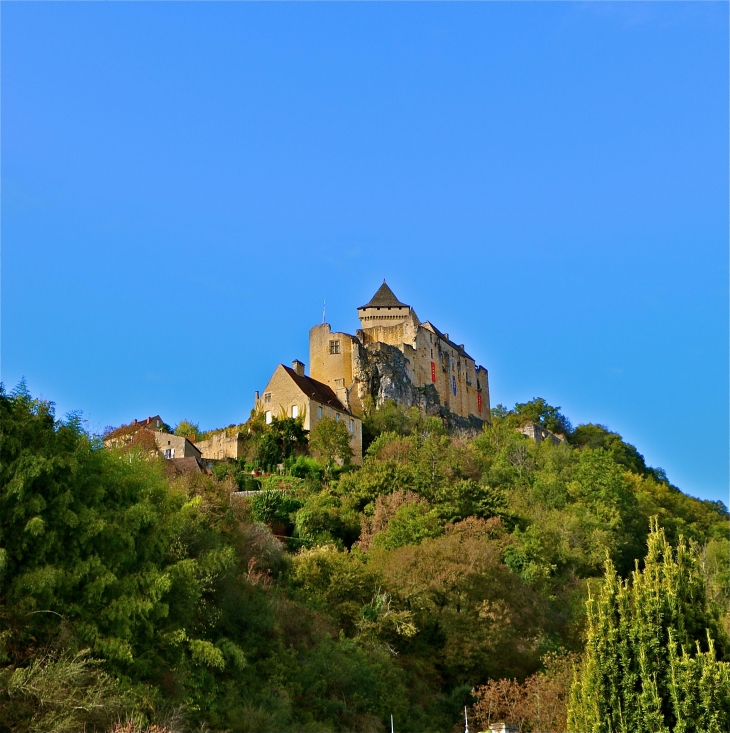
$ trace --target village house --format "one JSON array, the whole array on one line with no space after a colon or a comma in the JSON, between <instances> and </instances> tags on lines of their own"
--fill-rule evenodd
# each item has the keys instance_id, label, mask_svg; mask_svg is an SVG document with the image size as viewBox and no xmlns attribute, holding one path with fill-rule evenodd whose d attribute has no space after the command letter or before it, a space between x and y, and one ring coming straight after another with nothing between
<instances>
[{"instance_id":1,"label":"village house","mask_svg":"<svg viewBox=\"0 0 730 733\"><path fill-rule=\"evenodd\" d=\"M321 419L326 417L343 422L350 434L350 446L353 452L352 463L362 464L362 421L348 409L331 387L305 374L305 364L296 359L291 368L280 364L275 370L262 394L256 392L254 405L264 413L266 422L270 424L273 418L281 416L295 418L302 417L304 430L311 431Z\"/></svg>"},{"instance_id":2,"label":"village house","mask_svg":"<svg viewBox=\"0 0 730 733\"><path fill-rule=\"evenodd\" d=\"M201 459L201 452L187 437L175 435L166 430L167 426L159 415L139 421L135 419L131 424L124 425L107 435L104 440L104 445L109 448L123 448L135 443L146 450L157 453L168 459L194 458Z\"/></svg>"}]
</instances>

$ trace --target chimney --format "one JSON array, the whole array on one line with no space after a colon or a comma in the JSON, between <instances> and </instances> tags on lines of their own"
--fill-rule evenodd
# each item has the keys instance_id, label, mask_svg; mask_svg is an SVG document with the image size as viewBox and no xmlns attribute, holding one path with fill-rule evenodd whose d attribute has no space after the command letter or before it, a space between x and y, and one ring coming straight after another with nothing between
<instances>
[{"instance_id":1,"label":"chimney","mask_svg":"<svg viewBox=\"0 0 730 733\"><path fill-rule=\"evenodd\" d=\"M445 339L449 340L449 334L447 333L444 334Z\"/></svg>"},{"instance_id":2,"label":"chimney","mask_svg":"<svg viewBox=\"0 0 730 733\"><path fill-rule=\"evenodd\" d=\"M255 402L258 402L260 398L260 396L259 391L255 391Z\"/></svg>"},{"instance_id":3,"label":"chimney","mask_svg":"<svg viewBox=\"0 0 730 733\"><path fill-rule=\"evenodd\" d=\"M299 376L305 376L305 364L298 360L293 360L292 367L295 373Z\"/></svg>"},{"instance_id":4,"label":"chimney","mask_svg":"<svg viewBox=\"0 0 730 733\"><path fill-rule=\"evenodd\" d=\"M135 424L137 424L137 420L136 418L133 420L133 424L137 425Z\"/></svg>"}]
</instances>

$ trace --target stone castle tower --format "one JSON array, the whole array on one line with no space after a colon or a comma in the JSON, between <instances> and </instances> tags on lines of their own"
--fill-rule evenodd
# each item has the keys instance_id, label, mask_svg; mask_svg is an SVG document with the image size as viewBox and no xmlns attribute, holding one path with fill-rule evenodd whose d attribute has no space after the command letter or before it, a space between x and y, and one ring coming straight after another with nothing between
<instances>
[{"instance_id":1,"label":"stone castle tower","mask_svg":"<svg viewBox=\"0 0 730 733\"><path fill-rule=\"evenodd\" d=\"M384 281L370 301L357 309L361 327L354 336L343 332L332 332L329 324L325 323L310 329L310 373L312 378L330 386L344 405L355 414L362 414L365 401L370 396L378 406L389 399L407 406L417 406L427 414L449 417L457 425L478 427L484 422L491 422L487 370L466 353L463 345L456 344L429 322L421 322L412 307L400 301Z\"/></svg>"}]
</instances>

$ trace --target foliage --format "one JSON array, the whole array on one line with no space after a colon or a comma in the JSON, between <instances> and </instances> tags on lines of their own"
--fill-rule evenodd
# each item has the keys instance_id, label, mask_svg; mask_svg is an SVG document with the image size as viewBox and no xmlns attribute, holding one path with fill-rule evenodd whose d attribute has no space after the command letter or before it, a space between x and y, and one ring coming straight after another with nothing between
<instances>
[{"instance_id":1,"label":"foliage","mask_svg":"<svg viewBox=\"0 0 730 733\"><path fill-rule=\"evenodd\" d=\"M0 727L4 730L34 730L49 733L75 733L86 728L103 728L111 725L122 716L134 714L134 701L132 695L122 689L120 684L101 669L98 661L90 658L87 649L75 654L49 652L31 659L26 666L7 666L0 671Z\"/></svg>"},{"instance_id":2,"label":"foliage","mask_svg":"<svg viewBox=\"0 0 730 733\"><path fill-rule=\"evenodd\" d=\"M359 517L341 498L327 491L310 495L296 514L295 526L295 536L302 539L309 546L316 544L335 544L341 547L352 545L358 538L360 528Z\"/></svg>"},{"instance_id":3,"label":"foliage","mask_svg":"<svg viewBox=\"0 0 730 733\"><path fill-rule=\"evenodd\" d=\"M126 448L107 449L83 432L77 416L57 421L51 404L34 400L22 385L9 395L0 391L0 712L0 727L22 730L107 729L116 723L116 733L163 733L168 730L382 731L393 713L399 731L449 730L475 698L519 701L524 730L539 723L524 712L540 700L540 725L551 726L563 698L551 652L582 650L587 587L597 584L607 554L620 577L643 555L651 515L656 515L668 538L691 537L703 562L693 565L691 588L705 587L707 608L717 607L711 630L715 653L726 654L724 629L730 628L727 509L691 498L669 484L661 471L643 467L615 433L575 429L569 442L535 444L515 430L531 409L545 422L560 418L559 410L535 399L528 411L496 409L494 423L478 435L451 435L440 420L390 404L367 412L372 436L362 467L333 465L348 434L342 422L319 461L309 456L303 422L282 417L267 424L260 410L241 428L246 460L214 464L212 476L191 472L171 479L139 436L151 432L134 428ZM723 669L712 656L702 619L665 635L666 693L680 714L716 725L702 711L722 709ZM254 496L231 495L260 488Z\"/></svg>"},{"instance_id":4,"label":"foliage","mask_svg":"<svg viewBox=\"0 0 730 733\"><path fill-rule=\"evenodd\" d=\"M293 525L292 515L302 506L302 502L282 491L270 490L259 491L252 501L253 516L257 521L265 523L284 532L290 532Z\"/></svg>"},{"instance_id":5,"label":"foliage","mask_svg":"<svg viewBox=\"0 0 730 733\"><path fill-rule=\"evenodd\" d=\"M526 678L523 682L506 678L491 681L473 691L476 701L473 708L473 716L481 729L490 729L492 724L501 720L508 720L522 733L558 733L566 730L568 698L573 674L574 655L550 653L543 658L544 669Z\"/></svg>"},{"instance_id":6,"label":"foliage","mask_svg":"<svg viewBox=\"0 0 730 733\"><path fill-rule=\"evenodd\" d=\"M194 442L201 440L202 433L200 431L198 422L197 424L185 419L177 424L173 431L175 435L188 438Z\"/></svg>"},{"instance_id":7,"label":"foliage","mask_svg":"<svg viewBox=\"0 0 730 733\"><path fill-rule=\"evenodd\" d=\"M327 417L322 417L309 434L309 448L320 456L326 465L330 465L337 459L347 465L352 458L353 452L350 446L350 434L344 422Z\"/></svg>"},{"instance_id":8,"label":"foliage","mask_svg":"<svg viewBox=\"0 0 730 733\"><path fill-rule=\"evenodd\" d=\"M377 407L371 397L367 397L365 403L365 409L362 422L363 440L363 449L366 450L375 439L384 433L393 433L401 435L409 435L416 431L418 427L422 425L424 421L422 414L417 408L407 408L396 403L392 400L386 400L381 406Z\"/></svg>"},{"instance_id":9,"label":"foliage","mask_svg":"<svg viewBox=\"0 0 730 733\"><path fill-rule=\"evenodd\" d=\"M306 444L306 432L303 427L303 417L291 418L285 417L273 417L270 424L265 426L255 438L254 442L256 447L255 458L258 465L265 470L273 470L286 459L295 455L298 450L302 450Z\"/></svg>"},{"instance_id":10,"label":"foliage","mask_svg":"<svg viewBox=\"0 0 730 733\"><path fill-rule=\"evenodd\" d=\"M569 435L572 430L571 422L560 411L560 407L555 407L551 406L542 398L532 398L534 399L526 403L517 403L514 409L514 413L522 419L528 419L538 424L556 434Z\"/></svg>"},{"instance_id":11,"label":"foliage","mask_svg":"<svg viewBox=\"0 0 730 733\"><path fill-rule=\"evenodd\" d=\"M708 600L698 547L681 540L674 551L663 532L654 521L648 540L648 550L643 569L637 568L626 582L618 577L610 560L606 564L606 575L598 596L589 598L586 652L572 690L569 717L570 729L593 732L616 731L642 733L652 731L721 731L730 729L730 664L717 660L716 652L722 656L728 652L727 639L719 627L717 611Z\"/></svg>"},{"instance_id":12,"label":"foliage","mask_svg":"<svg viewBox=\"0 0 730 733\"><path fill-rule=\"evenodd\" d=\"M603 425L589 424L584 424L578 426L569 436L569 442L576 447L595 449L603 449L610 452L614 461L629 470L645 476L649 471L643 457L634 446L624 442L619 434L611 431Z\"/></svg>"}]
</instances>

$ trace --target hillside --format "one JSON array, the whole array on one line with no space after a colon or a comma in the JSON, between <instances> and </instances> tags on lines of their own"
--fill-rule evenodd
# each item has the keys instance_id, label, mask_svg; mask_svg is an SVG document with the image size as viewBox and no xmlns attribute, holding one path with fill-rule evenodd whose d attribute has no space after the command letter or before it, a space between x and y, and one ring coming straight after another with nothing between
<instances>
[{"instance_id":1,"label":"hillside","mask_svg":"<svg viewBox=\"0 0 730 733\"><path fill-rule=\"evenodd\" d=\"M56 420L52 404L34 399L23 386L0 394L0 730L142 730L281 731L381 731L394 715L397 731L451 731L476 699L471 691L492 681L513 695L521 682L548 674L564 695L566 662L583 650L587 591L600 580L607 557L624 578L644 556L652 516L674 544L682 535L701 547L707 590L726 632L730 632L729 516L726 507L683 494L618 435L599 425L576 426L543 400L494 410L494 423L480 434L448 434L441 420L387 404L365 416L366 456L361 469L334 460L344 452L335 427L307 436L295 419L249 421L247 460L215 465L212 475L193 473L171 478L162 460L141 449L105 450L99 438L85 434L78 418ZM536 444L516 430L528 419L566 439ZM281 462L284 476L266 476Z\"/></svg>"}]
</instances>

